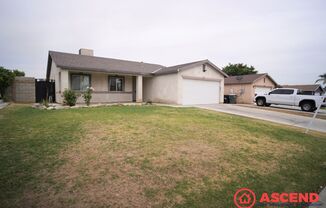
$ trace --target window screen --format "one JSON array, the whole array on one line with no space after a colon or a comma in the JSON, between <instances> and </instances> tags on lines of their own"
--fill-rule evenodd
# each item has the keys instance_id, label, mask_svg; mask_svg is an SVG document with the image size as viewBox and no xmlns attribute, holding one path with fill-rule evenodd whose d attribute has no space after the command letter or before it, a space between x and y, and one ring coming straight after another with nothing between
<instances>
[{"instance_id":1,"label":"window screen","mask_svg":"<svg viewBox=\"0 0 326 208\"><path fill-rule=\"evenodd\" d=\"M87 87L90 87L90 75L74 74L72 74L71 77L71 89L73 90L82 91L86 90Z\"/></svg>"}]
</instances>

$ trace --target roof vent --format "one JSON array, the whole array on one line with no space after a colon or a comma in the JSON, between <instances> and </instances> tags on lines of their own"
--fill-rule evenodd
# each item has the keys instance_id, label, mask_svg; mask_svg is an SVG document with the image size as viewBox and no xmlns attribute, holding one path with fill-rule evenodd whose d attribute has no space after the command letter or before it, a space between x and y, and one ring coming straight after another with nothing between
<instances>
[{"instance_id":1,"label":"roof vent","mask_svg":"<svg viewBox=\"0 0 326 208\"><path fill-rule=\"evenodd\" d=\"M86 49L83 48L79 49L79 55L95 56L94 55L94 51L91 49Z\"/></svg>"}]
</instances>

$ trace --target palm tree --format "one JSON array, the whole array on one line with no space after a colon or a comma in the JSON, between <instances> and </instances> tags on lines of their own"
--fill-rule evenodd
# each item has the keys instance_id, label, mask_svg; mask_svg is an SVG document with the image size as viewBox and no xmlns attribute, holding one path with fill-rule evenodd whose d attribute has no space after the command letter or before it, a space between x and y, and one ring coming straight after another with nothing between
<instances>
[{"instance_id":1,"label":"palm tree","mask_svg":"<svg viewBox=\"0 0 326 208\"><path fill-rule=\"evenodd\" d=\"M319 82L323 82L323 84L326 84L326 73L319 75L320 78L316 80L315 84L316 83Z\"/></svg>"}]
</instances>

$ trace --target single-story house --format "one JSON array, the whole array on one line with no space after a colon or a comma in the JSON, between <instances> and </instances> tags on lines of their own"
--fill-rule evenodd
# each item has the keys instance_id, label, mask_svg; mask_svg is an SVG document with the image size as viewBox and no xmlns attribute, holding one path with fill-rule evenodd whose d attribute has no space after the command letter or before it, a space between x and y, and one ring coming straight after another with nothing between
<instances>
[{"instance_id":1,"label":"single-story house","mask_svg":"<svg viewBox=\"0 0 326 208\"><path fill-rule=\"evenodd\" d=\"M256 93L265 93L277 87L277 83L266 73L262 73L264 74L255 74L236 76L230 76L225 79L224 93L225 95L229 95L233 94L237 95L237 99L236 102L239 103L245 103L249 104L253 103L254 98Z\"/></svg>"},{"instance_id":2,"label":"single-story house","mask_svg":"<svg viewBox=\"0 0 326 208\"><path fill-rule=\"evenodd\" d=\"M70 89L79 92L83 91L90 86L94 87L93 97L91 102L95 103L118 102L158 102L162 103L186 105L195 104L222 103L224 95L224 78L228 76L209 60L203 60L174 66L166 67L162 65L108 58L99 57L93 56L93 50L87 49L80 49L78 54L49 51L47 67L47 80L55 80L55 96L56 102L61 103L63 102L62 94L65 89ZM77 102L82 103L82 98L80 97Z\"/></svg>"},{"instance_id":3,"label":"single-story house","mask_svg":"<svg viewBox=\"0 0 326 208\"><path fill-rule=\"evenodd\" d=\"M293 88L301 90L301 93L305 95L322 95L326 92L325 91L320 84L313 84L311 85L282 85L283 88Z\"/></svg>"}]
</instances>

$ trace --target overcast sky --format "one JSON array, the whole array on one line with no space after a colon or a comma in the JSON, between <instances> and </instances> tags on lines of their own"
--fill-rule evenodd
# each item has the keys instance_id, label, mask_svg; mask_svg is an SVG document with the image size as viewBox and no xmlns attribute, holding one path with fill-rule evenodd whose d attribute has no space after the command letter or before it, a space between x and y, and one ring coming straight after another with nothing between
<instances>
[{"instance_id":1,"label":"overcast sky","mask_svg":"<svg viewBox=\"0 0 326 208\"><path fill-rule=\"evenodd\" d=\"M149 1L141 0L100 1L94 0L87 1L77 0L54 0L50 1L42 0L0 0L0 66L13 69L17 68L26 72L27 76L34 76L38 78L45 78L48 51L53 50L65 52L77 53L79 48L93 48L96 56L116 58L162 64L168 66L204 59L208 59L221 68L229 63L243 63L254 66L260 73L267 72L280 84L305 84L314 83L318 75L326 72L326 1L322 0L227 0L223 1L213 0L173 0Z\"/></svg>"}]
</instances>

